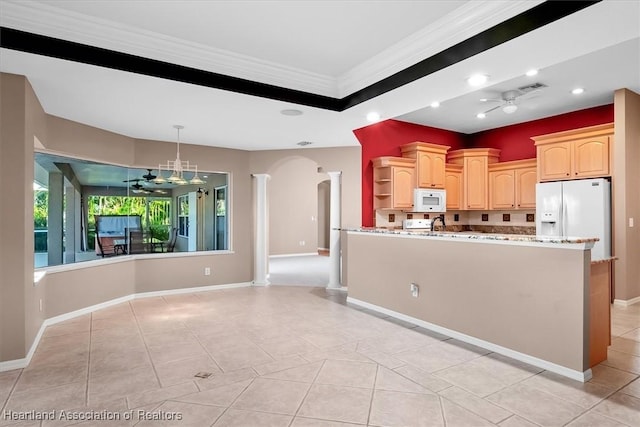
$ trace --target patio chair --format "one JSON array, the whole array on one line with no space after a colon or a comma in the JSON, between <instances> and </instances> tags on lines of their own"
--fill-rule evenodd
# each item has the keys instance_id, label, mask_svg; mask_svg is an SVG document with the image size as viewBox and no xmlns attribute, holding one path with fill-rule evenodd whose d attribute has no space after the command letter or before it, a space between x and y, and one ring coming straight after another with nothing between
<instances>
[{"instance_id":1,"label":"patio chair","mask_svg":"<svg viewBox=\"0 0 640 427\"><path fill-rule=\"evenodd\" d=\"M174 252L175 247L177 238L178 227L174 227L173 229L172 227L170 239L167 244L167 252Z\"/></svg>"}]
</instances>

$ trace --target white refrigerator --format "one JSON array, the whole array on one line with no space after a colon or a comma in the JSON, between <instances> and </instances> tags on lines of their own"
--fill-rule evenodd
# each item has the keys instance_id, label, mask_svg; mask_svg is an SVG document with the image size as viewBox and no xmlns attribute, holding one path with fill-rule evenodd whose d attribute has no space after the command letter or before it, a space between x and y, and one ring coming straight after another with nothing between
<instances>
[{"instance_id":1,"label":"white refrigerator","mask_svg":"<svg viewBox=\"0 0 640 427\"><path fill-rule=\"evenodd\" d=\"M611 186L609 181L603 178L592 179L542 183L536 184L536 234L543 236L578 237L599 239L591 250L591 260L605 259L611 257Z\"/></svg>"}]
</instances>

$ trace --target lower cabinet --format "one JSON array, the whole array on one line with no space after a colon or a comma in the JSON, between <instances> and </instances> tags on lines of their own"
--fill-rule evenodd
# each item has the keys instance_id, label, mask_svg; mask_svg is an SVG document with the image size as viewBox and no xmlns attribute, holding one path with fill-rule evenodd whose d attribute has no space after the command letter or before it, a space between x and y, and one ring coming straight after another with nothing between
<instances>
[{"instance_id":1,"label":"lower cabinet","mask_svg":"<svg viewBox=\"0 0 640 427\"><path fill-rule=\"evenodd\" d=\"M590 354L589 366L592 367L607 359L607 351L608 347L611 343L611 318L610 314L611 294L611 277L612 261L607 261L603 262L592 262L590 276L589 315L589 356Z\"/></svg>"}]
</instances>

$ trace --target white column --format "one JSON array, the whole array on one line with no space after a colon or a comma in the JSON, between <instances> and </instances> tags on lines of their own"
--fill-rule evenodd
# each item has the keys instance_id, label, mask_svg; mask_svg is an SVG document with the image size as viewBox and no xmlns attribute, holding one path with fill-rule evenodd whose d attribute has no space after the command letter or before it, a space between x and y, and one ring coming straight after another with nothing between
<instances>
[{"instance_id":1,"label":"white column","mask_svg":"<svg viewBox=\"0 0 640 427\"><path fill-rule=\"evenodd\" d=\"M341 171L335 172L327 172L330 178L330 240L329 244L330 254L330 260L329 281L327 288L337 289L341 288L340 265L341 256L340 247L341 209Z\"/></svg>"},{"instance_id":2,"label":"white column","mask_svg":"<svg viewBox=\"0 0 640 427\"><path fill-rule=\"evenodd\" d=\"M253 284L261 286L270 285L267 276L268 259L267 220L267 180L271 177L267 174L253 174L256 185L255 190L256 200L255 204L256 208L255 246L254 257L254 277Z\"/></svg>"}]
</instances>

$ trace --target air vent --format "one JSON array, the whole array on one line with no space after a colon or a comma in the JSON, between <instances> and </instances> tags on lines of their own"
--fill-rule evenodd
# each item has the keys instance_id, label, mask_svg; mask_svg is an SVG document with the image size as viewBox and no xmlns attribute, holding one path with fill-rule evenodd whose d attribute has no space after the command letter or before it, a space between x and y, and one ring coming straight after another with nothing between
<instances>
[{"instance_id":1,"label":"air vent","mask_svg":"<svg viewBox=\"0 0 640 427\"><path fill-rule=\"evenodd\" d=\"M313 143L309 141L301 141L296 144L300 146L305 146L310 145Z\"/></svg>"},{"instance_id":2,"label":"air vent","mask_svg":"<svg viewBox=\"0 0 640 427\"><path fill-rule=\"evenodd\" d=\"M549 86L546 85L538 82L539 83L534 83L530 85L519 87L518 90L524 93L539 89L545 88Z\"/></svg>"}]
</instances>

